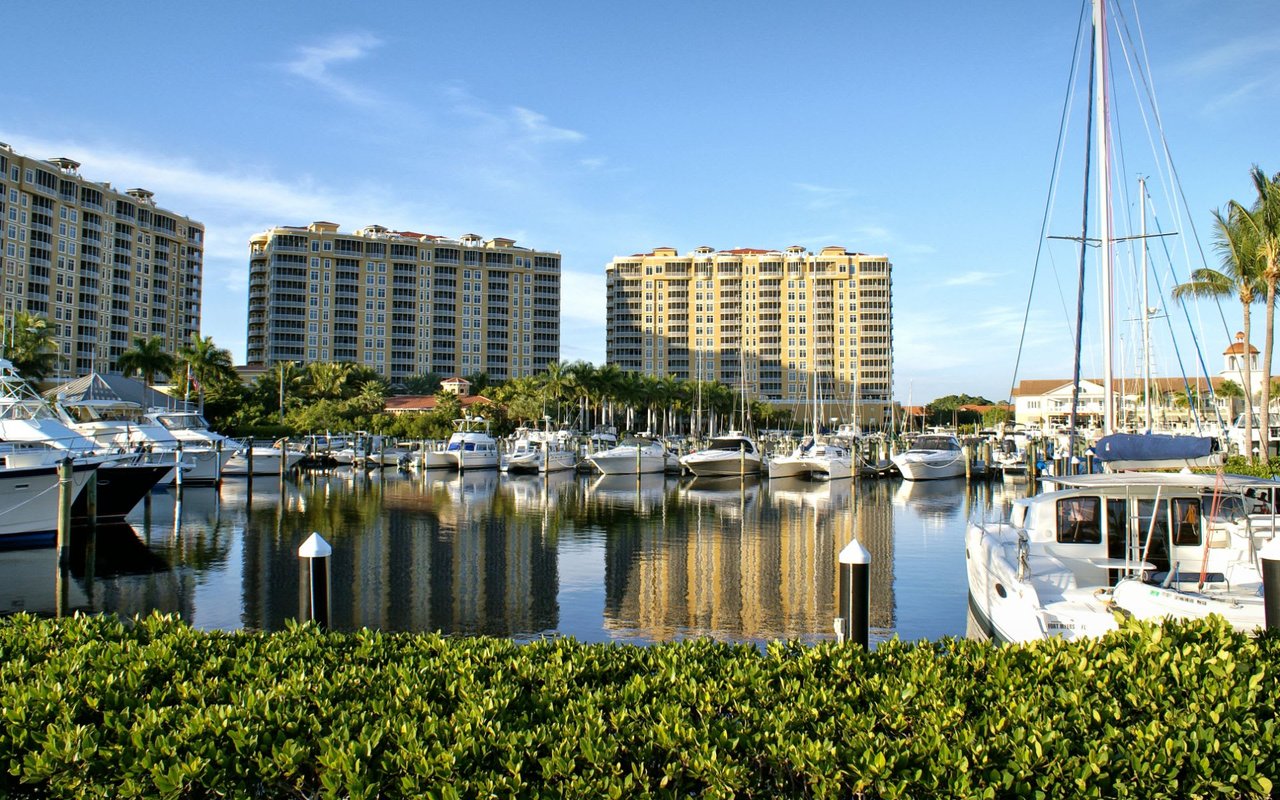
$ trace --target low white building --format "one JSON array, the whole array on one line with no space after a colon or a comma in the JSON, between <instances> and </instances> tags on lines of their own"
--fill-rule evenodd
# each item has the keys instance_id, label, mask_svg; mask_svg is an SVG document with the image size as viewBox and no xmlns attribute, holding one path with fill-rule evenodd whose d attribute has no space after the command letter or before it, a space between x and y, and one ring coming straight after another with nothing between
<instances>
[{"instance_id":1,"label":"low white building","mask_svg":"<svg viewBox=\"0 0 1280 800\"><path fill-rule=\"evenodd\" d=\"M1194 427L1192 409L1194 405L1201 426L1216 427L1219 419L1229 426L1244 409L1244 399L1242 395L1244 359L1249 358L1253 393L1256 399L1265 379L1260 368L1257 348L1245 344L1243 333L1238 333L1235 340L1223 353L1223 370L1212 378L1153 378L1151 382L1151 428L1175 431ZM1072 402L1072 383L1070 378L1022 380L1013 391L1015 424L1049 430L1068 427ZM1123 428L1144 429L1148 427L1143 381L1139 378L1115 378L1113 391L1118 425ZM1101 378L1081 378L1077 407L1077 428L1099 428L1103 420L1105 395Z\"/></svg>"}]
</instances>

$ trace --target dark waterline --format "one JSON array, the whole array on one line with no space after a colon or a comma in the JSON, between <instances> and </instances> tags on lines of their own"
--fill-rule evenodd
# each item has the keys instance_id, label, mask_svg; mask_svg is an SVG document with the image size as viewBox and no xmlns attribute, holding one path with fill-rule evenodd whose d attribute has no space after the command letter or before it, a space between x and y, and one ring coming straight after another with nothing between
<instances>
[{"instance_id":1,"label":"dark waterline","mask_svg":"<svg viewBox=\"0 0 1280 800\"><path fill-rule=\"evenodd\" d=\"M560 634L586 641L657 642L696 636L756 643L777 639L832 639L836 602L836 553L855 537L872 553L872 639L965 636L967 613L963 542L966 519L1000 514L1026 486L994 484L966 487L963 480L920 482L691 481L661 476L507 476L492 472L414 474L338 471L305 473L282 484L277 479L227 480L222 487L158 491L122 525L102 526L92 539L82 532L76 536L69 581L59 582L54 549L0 551L0 609L52 614L58 610L109 611L128 616L156 611L176 613L201 629L276 629L306 614L306 571L297 547L315 530L334 546L330 565L333 627L496 635L522 640Z\"/></svg>"}]
</instances>

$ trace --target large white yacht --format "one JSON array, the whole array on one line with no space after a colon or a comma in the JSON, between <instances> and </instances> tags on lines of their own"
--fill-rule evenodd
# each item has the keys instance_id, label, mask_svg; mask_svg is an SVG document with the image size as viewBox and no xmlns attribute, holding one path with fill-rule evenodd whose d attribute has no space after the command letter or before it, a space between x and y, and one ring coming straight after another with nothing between
<instances>
[{"instance_id":1,"label":"large white yacht","mask_svg":"<svg viewBox=\"0 0 1280 800\"><path fill-rule=\"evenodd\" d=\"M444 452L447 457L453 460L455 468L460 471L476 469L495 469L499 467L499 454L496 440L488 431L479 429L482 423L487 425L487 421L479 417L466 417L455 421L456 429L446 444Z\"/></svg>"},{"instance_id":2,"label":"large white yacht","mask_svg":"<svg viewBox=\"0 0 1280 800\"><path fill-rule=\"evenodd\" d=\"M11 467L47 466L68 458L75 462L98 467L96 475L100 491L97 496L97 518L104 519L123 517L167 474L174 468L174 464L147 464L143 453L104 453L97 443L66 425L55 412L21 377L7 360L0 359L0 447L5 465ZM87 511L85 497L79 496L73 508L73 517L83 516Z\"/></svg>"},{"instance_id":3,"label":"large white yacht","mask_svg":"<svg viewBox=\"0 0 1280 800\"><path fill-rule=\"evenodd\" d=\"M706 477L757 474L761 471L762 457L760 448L754 439L739 431L731 431L722 436L713 437L707 446L699 450L687 454L679 459L682 468L695 476Z\"/></svg>"},{"instance_id":4,"label":"large white yacht","mask_svg":"<svg viewBox=\"0 0 1280 800\"><path fill-rule=\"evenodd\" d=\"M678 457L669 451L661 440L638 436L627 436L616 446L590 454L587 459L604 475L661 473L679 466Z\"/></svg>"},{"instance_id":5,"label":"large white yacht","mask_svg":"<svg viewBox=\"0 0 1280 800\"><path fill-rule=\"evenodd\" d=\"M970 606L987 633L1006 641L1027 641L1053 636L1074 637L1098 635L1116 627L1115 609L1145 619L1202 617L1218 613L1238 629L1250 631L1264 623L1264 609L1257 551L1273 538L1278 527L1275 502L1280 495L1280 482L1244 477L1152 472L1064 476L1045 479L1061 488L1015 502L1008 521L970 524L965 547Z\"/></svg>"},{"instance_id":6,"label":"large white yacht","mask_svg":"<svg viewBox=\"0 0 1280 800\"><path fill-rule=\"evenodd\" d=\"M6 545L43 543L56 533L60 511L59 469L57 465L26 467L0 467L0 541ZM84 461L73 464L71 492L77 497L98 465Z\"/></svg>"},{"instance_id":7,"label":"large white yacht","mask_svg":"<svg viewBox=\"0 0 1280 800\"><path fill-rule=\"evenodd\" d=\"M833 439L809 436L802 440L789 455L771 457L768 467L769 479L794 478L807 478L813 480L836 480L852 477L852 456L848 449Z\"/></svg>"},{"instance_id":8,"label":"large white yacht","mask_svg":"<svg viewBox=\"0 0 1280 800\"><path fill-rule=\"evenodd\" d=\"M924 480L960 477L964 475L966 465L962 448L954 435L929 434L917 437L908 450L890 458L906 480Z\"/></svg>"},{"instance_id":9,"label":"large white yacht","mask_svg":"<svg viewBox=\"0 0 1280 800\"><path fill-rule=\"evenodd\" d=\"M575 468L577 464L577 454L568 443L567 439L554 432L533 430L521 427L516 433L516 438L511 442L510 449L501 458L501 471L512 473L547 473L567 470Z\"/></svg>"}]
</instances>

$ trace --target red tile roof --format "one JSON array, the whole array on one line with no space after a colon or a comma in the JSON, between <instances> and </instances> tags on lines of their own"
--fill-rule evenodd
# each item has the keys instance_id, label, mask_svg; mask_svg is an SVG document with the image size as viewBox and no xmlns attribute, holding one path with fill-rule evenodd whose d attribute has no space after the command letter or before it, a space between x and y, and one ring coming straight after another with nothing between
<instances>
[{"instance_id":1,"label":"red tile roof","mask_svg":"<svg viewBox=\"0 0 1280 800\"><path fill-rule=\"evenodd\" d=\"M385 400L384 409L390 413L427 412L433 411L437 405L437 398L433 395L403 395L389 397ZM459 398L462 406L467 407L477 404L492 404L491 400L481 395L473 395Z\"/></svg>"}]
</instances>

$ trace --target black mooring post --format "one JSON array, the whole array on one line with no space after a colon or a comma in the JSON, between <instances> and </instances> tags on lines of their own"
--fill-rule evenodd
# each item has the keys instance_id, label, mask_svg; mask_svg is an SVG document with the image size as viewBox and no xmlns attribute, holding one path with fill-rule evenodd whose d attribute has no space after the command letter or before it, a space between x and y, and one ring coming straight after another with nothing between
<instances>
[{"instance_id":1,"label":"black mooring post","mask_svg":"<svg viewBox=\"0 0 1280 800\"><path fill-rule=\"evenodd\" d=\"M1280 629L1280 538L1274 538L1259 551L1262 567L1262 575L1264 586L1265 625L1269 629Z\"/></svg>"},{"instance_id":2,"label":"black mooring post","mask_svg":"<svg viewBox=\"0 0 1280 800\"><path fill-rule=\"evenodd\" d=\"M870 562L871 555L855 538L839 554L840 572L839 577L840 611L841 617L838 623L838 631L842 640L858 643L864 648L869 648Z\"/></svg>"}]
</instances>

